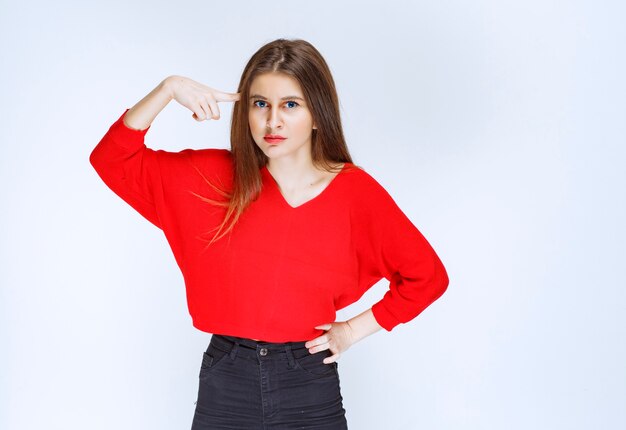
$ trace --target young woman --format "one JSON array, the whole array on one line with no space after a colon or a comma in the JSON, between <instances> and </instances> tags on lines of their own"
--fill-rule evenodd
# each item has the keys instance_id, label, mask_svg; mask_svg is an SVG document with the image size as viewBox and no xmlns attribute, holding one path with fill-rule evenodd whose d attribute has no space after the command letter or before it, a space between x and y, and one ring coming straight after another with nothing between
<instances>
[{"instance_id":1,"label":"young woman","mask_svg":"<svg viewBox=\"0 0 626 430\"><path fill-rule=\"evenodd\" d=\"M237 93L225 93L181 76L169 76L113 124L90 155L90 162L104 182L139 213L163 231L184 277L189 310L195 328L213 334L202 360L193 429L344 429L348 427L340 389L337 358L350 346L382 328L387 331L414 318L446 291L449 276L434 250L381 185L363 169L353 164L343 135L336 89L328 66L318 51L307 41L278 39L261 47L251 58L242 74ZM234 103L230 150L213 148L172 152L149 149L143 139L154 119L172 99L191 110L196 121L221 118L218 103ZM335 321L336 311L352 304L383 277L390 281L387 293L368 310L346 321Z\"/></svg>"}]
</instances>

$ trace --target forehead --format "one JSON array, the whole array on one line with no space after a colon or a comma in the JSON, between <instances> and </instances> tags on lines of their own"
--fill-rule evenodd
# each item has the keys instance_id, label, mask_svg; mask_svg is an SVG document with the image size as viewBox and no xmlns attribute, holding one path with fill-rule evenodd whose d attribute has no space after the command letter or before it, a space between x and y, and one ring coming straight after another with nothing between
<instances>
[{"instance_id":1,"label":"forehead","mask_svg":"<svg viewBox=\"0 0 626 430\"><path fill-rule=\"evenodd\" d=\"M256 94L271 98L274 97L279 98L286 95L297 95L302 96L301 88L297 80L294 78L285 74L276 72L271 72L267 73L264 73L255 77L251 84L250 89L250 94Z\"/></svg>"}]
</instances>

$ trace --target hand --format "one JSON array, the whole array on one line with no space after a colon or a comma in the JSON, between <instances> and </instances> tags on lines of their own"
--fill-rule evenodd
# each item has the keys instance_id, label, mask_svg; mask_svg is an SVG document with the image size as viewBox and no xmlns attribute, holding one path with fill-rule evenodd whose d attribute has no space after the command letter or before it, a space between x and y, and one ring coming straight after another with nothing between
<instances>
[{"instance_id":1,"label":"hand","mask_svg":"<svg viewBox=\"0 0 626 430\"><path fill-rule=\"evenodd\" d=\"M346 351L355 341L350 324L344 321L342 322L338 322L330 323L314 327L318 329L326 330L324 334L305 343L306 346L311 354L328 349L335 355L333 355L324 359L326 365L338 360L342 352Z\"/></svg>"},{"instance_id":2,"label":"hand","mask_svg":"<svg viewBox=\"0 0 626 430\"><path fill-rule=\"evenodd\" d=\"M182 76L171 76L167 78L170 89L172 98L182 105L190 109L193 113L192 117L197 121L212 119L218 120L221 116L217 102L237 102L240 98L240 93L226 93L212 88Z\"/></svg>"}]
</instances>

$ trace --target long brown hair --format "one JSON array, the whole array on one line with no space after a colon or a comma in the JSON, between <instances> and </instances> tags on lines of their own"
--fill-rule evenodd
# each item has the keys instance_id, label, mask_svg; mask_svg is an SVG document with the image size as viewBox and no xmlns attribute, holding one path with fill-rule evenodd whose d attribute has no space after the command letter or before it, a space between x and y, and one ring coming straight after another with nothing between
<instances>
[{"instance_id":1,"label":"long brown hair","mask_svg":"<svg viewBox=\"0 0 626 430\"><path fill-rule=\"evenodd\" d=\"M248 118L250 89L253 80L260 74L271 72L283 73L296 79L299 83L317 129L312 130L311 154L314 165L328 171L332 171L331 163L352 163L342 129L337 91L329 68L323 57L313 45L302 39L286 39L280 38L264 45L251 57L243 71L237 92L241 94L239 101L234 104L231 126L231 149L234 171L232 190L224 190L207 181L225 200L217 201L198 196L203 200L214 205L226 207L226 214L221 224L213 230L217 231L207 246L231 231L242 213L258 196L262 188L262 179L260 169L268 163L268 158L256 144L251 134ZM346 164L345 169L353 167Z\"/></svg>"}]
</instances>

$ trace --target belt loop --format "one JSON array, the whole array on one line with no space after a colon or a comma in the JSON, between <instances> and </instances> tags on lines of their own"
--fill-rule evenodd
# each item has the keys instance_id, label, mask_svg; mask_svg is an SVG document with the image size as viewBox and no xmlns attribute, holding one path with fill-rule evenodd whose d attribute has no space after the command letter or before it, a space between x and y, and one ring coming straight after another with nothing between
<instances>
[{"instance_id":1,"label":"belt loop","mask_svg":"<svg viewBox=\"0 0 626 430\"><path fill-rule=\"evenodd\" d=\"M287 357L289 361L289 365L291 368L295 367L295 362L291 347L291 345L287 344L285 346L285 350Z\"/></svg>"},{"instance_id":2,"label":"belt loop","mask_svg":"<svg viewBox=\"0 0 626 430\"><path fill-rule=\"evenodd\" d=\"M237 342L235 342L234 345L231 350L229 355L230 355L231 360L234 360L236 357L237 352L239 345L239 343Z\"/></svg>"}]
</instances>

